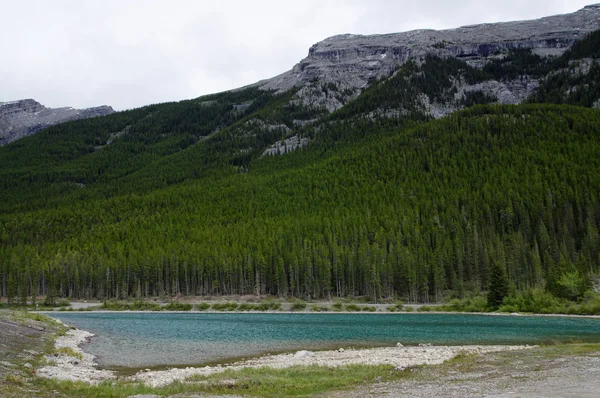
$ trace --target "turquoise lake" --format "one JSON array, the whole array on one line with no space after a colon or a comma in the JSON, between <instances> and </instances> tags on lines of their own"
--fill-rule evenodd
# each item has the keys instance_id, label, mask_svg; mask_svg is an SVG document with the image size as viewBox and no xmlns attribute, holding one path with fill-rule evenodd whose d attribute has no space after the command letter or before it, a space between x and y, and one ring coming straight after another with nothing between
<instances>
[{"instance_id":1,"label":"turquoise lake","mask_svg":"<svg viewBox=\"0 0 600 398\"><path fill-rule=\"evenodd\" d=\"M362 347L394 345L398 342L408 345L423 343L451 345L482 344L536 344L556 341L565 342L573 341L600 342L600 320L584 318L512 316L496 316L453 314L308 314L270 313L266 314L190 313L138 313L64 312L50 314L65 323L96 334L92 341L84 346L84 350L97 356L100 365L106 367L129 367L136 368L166 365L198 365L275 352L346 347Z\"/></svg>"}]
</instances>

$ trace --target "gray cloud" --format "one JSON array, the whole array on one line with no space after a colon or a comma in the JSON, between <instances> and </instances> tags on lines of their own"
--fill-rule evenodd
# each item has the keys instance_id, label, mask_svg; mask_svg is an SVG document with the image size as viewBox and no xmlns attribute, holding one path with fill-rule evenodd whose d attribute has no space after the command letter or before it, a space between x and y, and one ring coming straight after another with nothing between
<instances>
[{"instance_id":1,"label":"gray cloud","mask_svg":"<svg viewBox=\"0 0 600 398\"><path fill-rule=\"evenodd\" d=\"M398 1L388 0L306 0L302 2L223 0L218 2L183 0L117 0L89 1L85 0L19 1L1 0L3 21L0 25L1 70L0 75L1 101L32 97L51 107L66 106L85 107L108 104L120 110L154 103L184 99L243 86L285 72L306 55L311 44L333 35L343 33L367 34L397 32L420 28L442 29L477 23L525 19L575 11L590 2L575 0L562 1L552 0L518 1L444 0Z\"/></svg>"}]
</instances>

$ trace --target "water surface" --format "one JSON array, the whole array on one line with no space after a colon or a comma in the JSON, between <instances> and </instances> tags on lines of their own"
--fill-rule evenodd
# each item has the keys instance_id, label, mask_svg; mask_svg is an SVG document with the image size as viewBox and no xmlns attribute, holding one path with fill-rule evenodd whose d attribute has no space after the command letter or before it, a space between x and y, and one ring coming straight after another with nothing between
<instances>
[{"instance_id":1,"label":"water surface","mask_svg":"<svg viewBox=\"0 0 600 398\"><path fill-rule=\"evenodd\" d=\"M106 367L142 367L166 365L198 365L213 362L224 362L233 358L254 356L271 352L356 346L374 346L427 343L449 345L486 344L537 344L555 341L567 342L572 341L600 342L600 320L586 318L470 315L462 314L307 314L271 313L267 314L189 313L141 313L66 312L51 314L65 323L96 334L92 341L84 346L84 350L97 356L99 364Z\"/></svg>"}]
</instances>

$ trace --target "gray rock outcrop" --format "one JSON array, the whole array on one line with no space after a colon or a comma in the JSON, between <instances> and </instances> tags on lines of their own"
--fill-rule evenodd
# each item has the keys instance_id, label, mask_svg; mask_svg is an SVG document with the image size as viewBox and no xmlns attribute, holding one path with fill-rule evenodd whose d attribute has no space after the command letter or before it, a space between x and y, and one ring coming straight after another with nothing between
<instances>
[{"instance_id":1,"label":"gray rock outcrop","mask_svg":"<svg viewBox=\"0 0 600 398\"><path fill-rule=\"evenodd\" d=\"M81 110L68 107L60 108L48 108L33 99L25 99L11 102L0 102L0 146L5 145L11 142L34 133L42 129L64 122L79 119L83 119L106 115L114 112L111 106L101 106Z\"/></svg>"},{"instance_id":2,"label":"gray rock outcrop","mask_svg":"<svg viewBox=\"0 0 600 398\"><path fill-rule=\"evenodd\" d=\"M347 34L330 37L312 46L307 57L294 66L291 70L273 78L255 84L263 89L284 92L295 87L300 87L293 101L309 106L320 106L332 112L360 94L369 83L375 79L389 76L408 60L420 62L429 54L442 58L456 57L477 68L481 68L497 53L513 49L528 48L540 56L556 56L561 54L575 42L593 31L600 29L600 4L588 6L574 13L547 17L535 20L472 25L448 30L416 30L402 33L371 35L357 35ZM536 81L526 87L519 82L492 82L478 89L497 97L499 103L517 103L528 97L538 85ZM433 116L442 116L448 112L436 105L432 111ZM333 94L321 88L327 85L338 88ZM468 93L472 88L459 86L458 89ZM456 110L454 106L448 106L448 111Z\"/></svg>"},{"instance_id":3,"label":"gray rock outcrop","mask_svg":"<svg viewBox=\"0 0 600 398\"><path fill-rule=\"evenodd\" d=\"M330 37L310 47L308 56L290 70L276 77L257 83L263 89L272 89L282 92L296 86L303 86L316 79L328 82L344 84L348 88L362 89L373 79L382 76L388 76L401 65L410 59L417 59L432 54L443 57L453 56L464 60L473 66L482 66L487 58L498 51L519 48L531 48L540 55L558 55L565 51L573 42L600 28L600 4L588 6L574 13L547 17L536 20L473 25L447 30L417 30L400 33L376 35L357 35L347 34Z\"/></svg>"},{"instance_id":4,"label":"gray rock outcrop","mask_svg":"<svg viewBox=\"0 0 600 398\"><path fill-rule=\"evenodd\" d=\"M279 141L272 145L263 152L263 156L270 155L280 155L297 150L307 145L309 141L307 138L301 137L295 135L280 141Z\"/></svg>"}]
</instances>

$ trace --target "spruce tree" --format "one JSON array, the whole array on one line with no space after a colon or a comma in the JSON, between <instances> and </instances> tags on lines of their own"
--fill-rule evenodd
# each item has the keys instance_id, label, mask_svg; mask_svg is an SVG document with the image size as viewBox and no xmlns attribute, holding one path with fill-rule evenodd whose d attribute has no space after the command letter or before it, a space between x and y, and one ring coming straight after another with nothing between
<instances>
[{"instance_id":1,"label":"spruce tree","mask_svg":"<svg viewBox=\"0 0 600 398\"><path fill-rule=\"evenodd\" d=\"M505 270L500 264L496 263L493 267L491 273L487 299L489 308L496 309L502 304L504 298L508 295L509 290L509 286L508 281Z\"/></svg>"}]
</instances>

